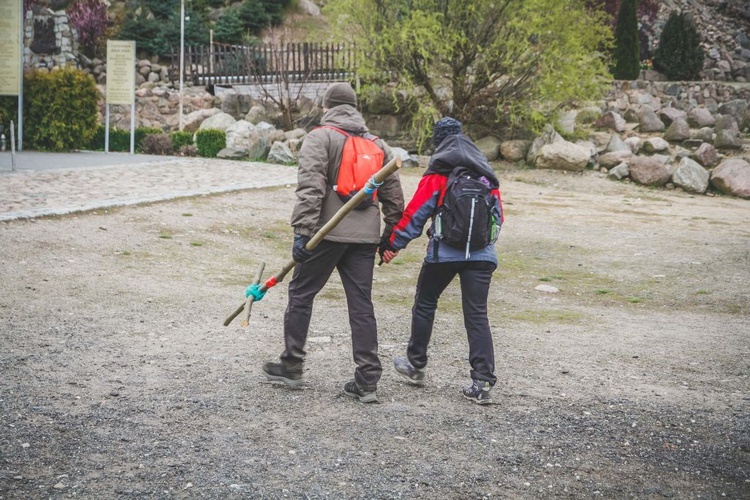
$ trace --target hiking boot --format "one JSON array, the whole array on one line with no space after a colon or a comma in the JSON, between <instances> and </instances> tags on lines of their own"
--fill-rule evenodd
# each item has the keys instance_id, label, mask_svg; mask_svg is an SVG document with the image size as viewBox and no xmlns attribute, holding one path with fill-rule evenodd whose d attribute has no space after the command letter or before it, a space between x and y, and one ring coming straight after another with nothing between
<instances>
[{"instance_id":1,"label":"hiking boot","mask_svg":"<svg viewBox=\"0 0 750 500\"><path fill-rule=\"evenodd\" d=\"M377 395L375 390L367 391L362 388L353 380L346 383L343 390L345 394L349 396L357 399L363 403L378 403Z\"/></svg>"},{"instance_id":2,"label":"hiking boot","mask_svg":"<svg viewBox=\"0 0 750 500\"><path fill-rule=\"evenodd\" d=\"M489 382L472 378L472 385L464 388L462 392L465 397L480 405L492 403L492 398L490 394L492 387Z\"/></svg>"},{"instance_id":3,"label":"hiking boot","mask_svg":"<svg viewBox=\"0 0 750 500\"><path fill-rule=\"evenodd\" d=\"M421 386L424 384L425 372L425 368L419 369L415 368L405 357L398 356L394 358L394 368L397 373L409 383L413 385Z\"/></svg>"},{"instance_id":4,"label":"hiking boot","mask_svg":"<svg viewBox=\"0 0 750 500\"><path fill-rule=\"evenodd\" d=\"M303 385L305 381L304 381L302 373L302 366L300 363L299 367L291 367L290 365L283 363L268 362L263 365L263 371L269 381L278 381L292 387L297 387Z\"/></svg>"}]
</instances>

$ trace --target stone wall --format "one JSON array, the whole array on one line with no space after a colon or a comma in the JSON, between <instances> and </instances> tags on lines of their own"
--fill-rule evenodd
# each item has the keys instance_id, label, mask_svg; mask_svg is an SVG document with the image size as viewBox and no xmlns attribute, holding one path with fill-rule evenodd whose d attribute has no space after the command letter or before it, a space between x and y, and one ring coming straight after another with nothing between
<instances>
[{"instance_id":1,"label":"stone wall","mask_svg":"<svg viewBox=\"0 0 750 500\"><path fill-rule=\"evenodd\" d=\"M51 69L55 67L65 67L69 65L76 65L77 41L73 30L69 24L67 14L63 11L52 12L47 9L46 12L36 14L31 10L27 11L24 20L24 63L26 69Z\"/></svg>"}]
</instances>

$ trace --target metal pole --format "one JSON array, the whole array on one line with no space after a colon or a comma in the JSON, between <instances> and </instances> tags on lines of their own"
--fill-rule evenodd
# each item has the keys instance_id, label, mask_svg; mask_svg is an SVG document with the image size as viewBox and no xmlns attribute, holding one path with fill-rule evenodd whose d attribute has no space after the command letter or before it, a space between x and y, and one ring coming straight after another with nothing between
<instances>
[{"instance_id":1,"label":"metal pole","mask_svg":"<svg viewBox=\"0 0 750 500\"><path fill-rule=\"evenodd\" d=\"M22 151L23 147L23 91L24 69L24 21L25 17L24 4L24 0L18 0L21 4L20 29L20 34L19 38L20 44L20 86L18 98L18 141L19 151Z\"/></svg>"},{"instance_id":2,"label":"metal pole","mask_svg":"<svg viewBox=\"0 0 750 500\"><path fill-rule=\"evenodd\" d=\"M14 126L13 121L10 122L11 142L11 163L12 171L15 171L15 139Z\"/></svg>"},{"instance_id":3,"label":"metal pole","mask_svg":"<svg viewBox=\"0 0 750 500\"><path fill-rule=\"evenodd\" d=\"M180 47L180 68L179 91L179 130L183 131L183 97L184 75L184 39L185 9L184 0L181 0L180 21L181 30Z\"/></svg>"},{"instance_id":4,"label":"metal pole","mask_svg":"<svg viewBox=\"0 0 750 500\"><path fill-rule=\"evenodd\" d=\"M107 101L105 104L105 143L104 147L105 149L105 153L109 153L109 131L110 125L109 108L109 104Z\"/></svg>"},{"instance_id":5,"label":"metal pole","mask_svg":"<svg viewBox=\"0 0 750 500\"><path fill-rule=\"evenodd\" d=\"M135 127L135 104L134 101L131 105L131 125L130 130L131 128L130 145L130 155L134 154L134 149Z\"/></svg>"}]
</instances>

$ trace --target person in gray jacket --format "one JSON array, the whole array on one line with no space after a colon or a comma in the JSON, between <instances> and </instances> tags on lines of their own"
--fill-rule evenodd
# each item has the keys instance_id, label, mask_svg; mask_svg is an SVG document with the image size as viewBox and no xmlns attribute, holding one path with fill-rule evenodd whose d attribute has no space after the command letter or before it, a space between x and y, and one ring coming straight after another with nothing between
<instances>
[{"instance_id":1,"label":"person in gray jacket","mask_svg":"<svg viewBox=\"0 0 750 500\"><path fill-rule=\"evenodd\" d=\"M343 219L312 252L304 248L309 239L345 204L332 188L336 183L346 137L336 129L355 135L366 136L369 132L362 115L358 112L356 95L349 83L336 83L329 86L323 97L323 114L320 127L313 130L307 135L300 150L296 202L290 222L294 230L293 259L298 262L288 287L288 304L284 317L285 348L278 362L264 363L263 370L268 379L294 386L303 384L303 366L306 354L305 347L315 297L327 282L334 269L338 271L346 294L352 339L353 357L356 366L353 380L344 385L344 393L363 402L377 402L376 387L383 371L378 354L377 327L371 295L374 265L382 235L388 235L403 213L404 201L400 180L397 173L387 178L377 192L378 202L360 210L354 210ZM384 165L392 158L390 149L384 141L377 139L377 143L384 153ZM385 227L381 234L381 205Z\"/></svg>"}]
</instances>

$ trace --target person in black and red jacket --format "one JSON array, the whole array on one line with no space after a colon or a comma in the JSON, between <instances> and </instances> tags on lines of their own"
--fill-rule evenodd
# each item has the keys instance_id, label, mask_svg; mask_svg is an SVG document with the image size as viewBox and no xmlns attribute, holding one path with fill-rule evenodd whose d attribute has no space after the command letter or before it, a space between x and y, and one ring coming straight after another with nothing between
<instances>
[{"instance_id":1,"label":"person in black and red jacket","mask_svg":"<svg viewBox=\"0 0 750 500\"><path fill-rule=\"evenodd\" d=\"M427 348L432 334L434 317L440 295L458 274L460 280L464 321L468 337L472 384L462 390L464 396L479 404L492 403L490 392L497 380L494 371L494 347L487 314L487 300L492 275L498 263L494 241L477 250L469 252L444 244L438 244L433 226L427 232L429 239L426 255L418 279L412 315L411 336L405 357L395 357L394 364L395 371L414 385L423 385L427 360ZM420 236L428 220L433 221L445 195L450 173L457 167L464 167L490 187L499 229L504 217L498 180L486 158L472 141L462 133L462 123L447 116L436 123L433 132L434 153L413 197L389 237L382 240L379 249L384 262L389 262L412 240Z\"/></svg>"}]
</instances>

